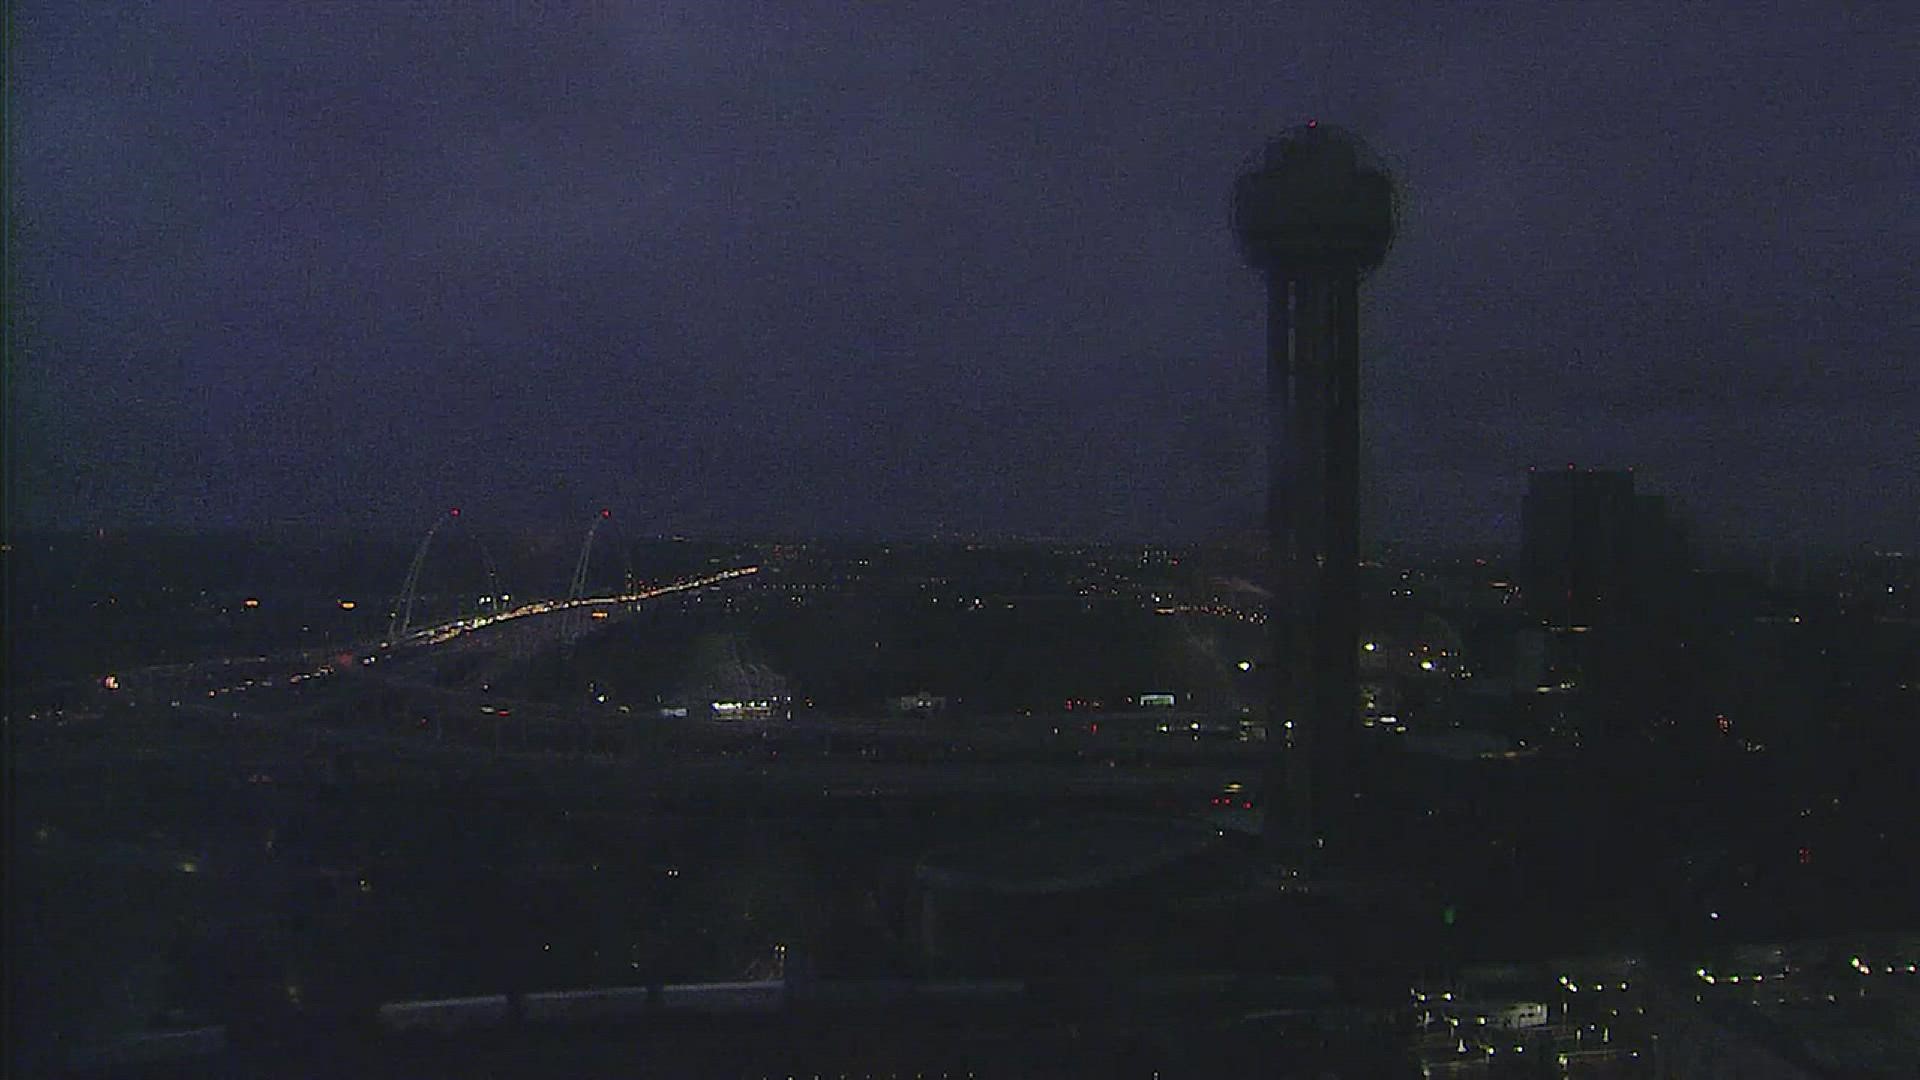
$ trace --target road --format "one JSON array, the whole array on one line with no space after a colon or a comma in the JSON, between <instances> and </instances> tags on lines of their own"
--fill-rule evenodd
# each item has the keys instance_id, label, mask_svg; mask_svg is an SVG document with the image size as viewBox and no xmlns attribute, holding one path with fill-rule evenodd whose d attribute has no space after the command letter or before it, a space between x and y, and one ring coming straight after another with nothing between
<instances>
[{"instance_id":1,"label":"road","mask_svg":"<svg viewBox=\"0 0 1920 1080\"><path fill-rule=\"evenodd\" d=\"M185 664L156 665L102 675L101 688L134 699L173 701L226 696L327 678L357 665L367 669L379 663L495 636L507 627L553 618L558 633L566 633L565 616L575 610L621 611L666 596L720 586L759 573L758 565L731 568L616 595L568 600L541 600L494 614L466 618L414 630L393 641L371 639L347 645L295 648L267 654L221 657Z\"/></svg>"}]
</instances>

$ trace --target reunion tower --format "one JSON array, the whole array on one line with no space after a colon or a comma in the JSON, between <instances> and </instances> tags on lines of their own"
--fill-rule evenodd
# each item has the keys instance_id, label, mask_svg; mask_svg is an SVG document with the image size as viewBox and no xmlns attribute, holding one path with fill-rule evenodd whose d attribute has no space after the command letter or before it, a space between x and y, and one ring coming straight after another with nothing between
<instances>
[{"instance_id":1,"label":"reunion tower","mask_svg":"<svg viewBox=\"0 0 1920 1080\"><path fill-rule=\"evenodd\" d=\"M1259 165L1237 178L1233 225L1249 264L1265 274L1268 292L1269 548L1274 587L1270 615L1274 657L1274 693L1269 738L1278 749L1267 780L1268 837L1277 843L1304 841L1316 848L1337 844L1354 797L1358 708L1357 607L1359 427L1359 280L1382 263L1396 232L1396 193L1393 178L1357 136L1311 121L1269 142Z\"/></svg>"}]
</instances>

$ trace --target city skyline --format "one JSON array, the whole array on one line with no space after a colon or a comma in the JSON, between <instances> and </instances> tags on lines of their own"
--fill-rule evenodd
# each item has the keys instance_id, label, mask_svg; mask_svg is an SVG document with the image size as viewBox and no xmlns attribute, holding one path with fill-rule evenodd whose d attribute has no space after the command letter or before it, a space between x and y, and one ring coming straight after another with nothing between
<instances>
[{"instance_id":1,"label":"city skyline","mask_svg":"<svg viewBox=\"0 0 1920 1080\"><path fill-rule=\"evenodd\" d=\"M1401 18L1343 9L1288 20L1224 11L1136 23L1120 36L1076 12L804 19L744 6L571 22L474 14L454 27L393 6L299 14L24 8L14 14L10 423L14 521L39 526L369 524L462 505L487 519L537 525L609 503L671 531L908 536L935 532L1190 540L1259 527L1263 468L1261 298L1222 223L1230 176L1269 135L1314 115L1363 131L1409 186L1402 242L1364 302L1363 529L1368 541L1513 543L1526 464L1632 465L1710 540L1773 546L1915 543L1910 508L1920 502L1911 294L1912 74L1899 64L1900 27L1808 8L1716 20L1648 5L1586 15L1533 11Z\"/></svg>"}]
</instances>

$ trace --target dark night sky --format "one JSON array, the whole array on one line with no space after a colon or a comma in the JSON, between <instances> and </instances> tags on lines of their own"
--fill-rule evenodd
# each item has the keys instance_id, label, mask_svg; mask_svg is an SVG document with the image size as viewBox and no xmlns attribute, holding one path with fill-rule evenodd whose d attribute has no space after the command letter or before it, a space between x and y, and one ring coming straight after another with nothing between
<instances>
[{"instance_id":1,"label":"dark night sky","mask_svg":"<svg viewBox=\"0 0 1920 1080\"><path fill-rule=\"evenodd\" d=\"M1525 464L1638 464L1645 486L1679 496L1707 536L1793 543L1915 542L1920 514L1920 388L1915 283L1920 7L1817 2L1450 5L1220 4L764 5L721 0L564 5L54 2L15 4L11 73L12 443L20 522L36 524L379 522L411 529L450 503L516 525L580 519L605 502L647 531L1020 531L1096 537L1209 536L1260 520L1262 294L1226 230L1229 181L1269 133L1313 115L1363 131L1404 176L1409 204L1400 244L1364 300L1370 533L1386 540L1512 539Z\"/></svg>"}]
</instances>

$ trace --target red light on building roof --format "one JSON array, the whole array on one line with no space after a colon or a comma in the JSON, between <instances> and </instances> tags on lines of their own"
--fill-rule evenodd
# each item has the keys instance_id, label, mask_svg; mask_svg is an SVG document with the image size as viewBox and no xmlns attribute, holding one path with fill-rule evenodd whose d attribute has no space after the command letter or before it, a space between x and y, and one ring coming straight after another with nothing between
<instances>
[{"instance_id":1,"label":"red light on building roof","mask_svg":"<svg viewBox=\"0 0 1920 1080\"><path fill-rule=\"evenodd\" d=\"M610 508L602 508L600 515L603 519L607 519L611 517L611 513Z\"/></svg>"},{"instance_id":2,"label":"red light on building roof","mask_svg":"<svg viewBox=\"0 0 1920 1080\"><path fill-rule=\"evenodd\" d=\"M457 518L460 514L460 509L457 507L452 507L449 511L449 516Z\"/></svg>"},{"instance_id":3,"label":"red light on building roof","mask_svg":"<svg viewBox=\"0 0 1920 1080\"><path fill-rule=\"evenodd\" d=\"M1317 128L1318 124L1317 119L1309 119L1305 125L1310 129Z\"/></svg>"}]
</instances>

